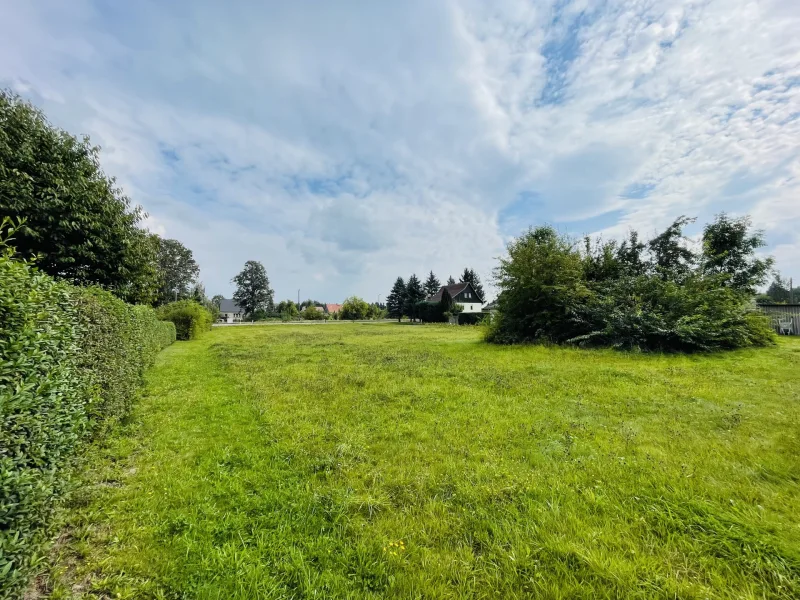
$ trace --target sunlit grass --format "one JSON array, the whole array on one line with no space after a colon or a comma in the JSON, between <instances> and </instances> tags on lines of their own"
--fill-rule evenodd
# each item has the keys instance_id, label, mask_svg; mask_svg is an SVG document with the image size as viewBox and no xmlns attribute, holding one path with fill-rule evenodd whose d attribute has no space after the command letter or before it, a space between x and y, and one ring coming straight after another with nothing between
<instances>
[{"instance_id":1,"label":"sunlit grass","mask_svg":"<svg viewBox=\"0 0 800 600\"><path fill-rule=\"evenodd\" d=\"M656 356L542 347L496 347L483 344L475 327L347 325L277 326L218 329L201 340L177 344L163 352L130 425L91 459L90 483L76 499L69 538L63 540L52 577L53 597L87 594L127 598L729 598L800 598L800 342L782 339L778 347L710 356Z\"/></svg>"}]
</instances>

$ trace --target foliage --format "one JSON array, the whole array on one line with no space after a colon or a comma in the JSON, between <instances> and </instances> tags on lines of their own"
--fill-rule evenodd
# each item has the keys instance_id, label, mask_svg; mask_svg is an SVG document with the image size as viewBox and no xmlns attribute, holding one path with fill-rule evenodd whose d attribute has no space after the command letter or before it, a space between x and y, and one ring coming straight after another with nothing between
<instances>
[{"instance_id":1,"label":"foliage","mask_svg":"<svg viewBox=\"0 0 800 600\"><path fill-rule=\"evenodd\" d=\"M484 290L479 277L475 271L471 269L465 268L461 276L460 281L462 283L471 283L473 288L478 295L482 302L484 299Z\"/></svg>"},{"instance_id":2,"label":"foliage","mask_svg":"<svg viewBox=\"0 0 800 600\"><path fill-rule=\"evenodd\" d=\"M383 319L387 318L388 314L387 310L377 303L371 303L367 312L366 318L376 320Z\"/></svg>"},{"instance_id":3,"label":"foliage","mask_svg":"<svg viewBox=\"0 0 800 600\"><path fill-rule=\"evenodd\" d=\"M792 302L800 302L800 286L790 290L790 282L782 278L779 273L775 273L773 281L768 288L765 294L759 295L758 300L761 303L768 303L784 304Z\"/></svg>"},{"instance_id":4,"label":"foliage","mask_svg":"<svg viewBox=\"0 0 800 600\"><path fill-rule=\"evenodd\" d=\"M343 303L340 312L340 319L345 320L362 320L367 318L370 311L370 307L369 304L359 297L353 296L346 299Z\"/></svg>"},{"instance_id":5,"label":"foliage","mask_svg":"<svg viewBox=\"0 0 800 600\"><path fill-rule=\"evenodd\" d=\"M174 340L174 327L158 321L152 308L125 304L108 292L96 288L82 289L57 280L38 270L31 262L13 259L13 250L6 245L8 239L3 235L0 239L0 598L16 597L25 586L53 532L55 514L70 483L71 467L79 447L91 432L97 433L126 415L137 392L144 369L152 363L156 353ZM8 218L2 224L13 232Z\"/></svg>"},{"instance_id":6,"label":"foliage","mask_svg":"<svg viewBox=\"0 0 800 600\"><path fill-rule=\"evenodd\" d=\"M418 313L419 309L419 303L424 300L425 294L420 281L414 273L409 278L406 285L404 303L404 308L403 312L413 320L419 317Z\"/></svg>"},{"instance_id":7,"label":"foliage","mask_svg":"<svg viewBox=\"0 0 800 600\"><path fill-rule=\"evenodd\" d=\"M430 271L429 275L425 282L423 286L426 296L431 296L437 293L441 286L441 285L438 279L432 271Z\"/></svg>"},{"instance_id":8,"label":"foliage","mask_svg":"<svg viewBox=\"0 0 800 600\"><path fill-rule=\"evenodd\" d=\"M310 299L306 299L299 303L298 310L303 311L306 307L311 306L321 306L322 302L316 300Z\"/></svg>"},{"instance_id":9,"label":"foliage","mask_svg":"<svg viewBox=\"0 0 800 600\"><path fill-rule=\"evenodd\" d=\"M272 313L274 292L270 287L270 283L265 268L260 262L251 260L246 262L242 271L231 280L236 284L237 288L233 295L233 299L246 315L250 315L260 309Z\"/></svg>"},{"instance_id":10,"label":"foliage","mask_svg":"<svg viewBox=\"0 0 800 600\"><path fill-rule=\"evenodd\" d=\"M321 307L314 305L308 304L300 313L300 317L306 320L325 320L325 314Z\"/></svg>"},{"instance_id":11,"label":"foliage","mask_svg":"<svg viewBox=\"0 0 800 600\"><path fill-rule=\"evenodd\" d=\"M573 317L574 311L587 299L589 292L583 280L583 263L581 255L573 242L558 234L552 227L544 226L529 230L519 238L511 241L507 248L507 256L500 259L500 264L496 272L496 282L501 291L497 301L498 310L486 337L491 342L508 343L541 340L556 342L564 342L580 334L589 333L589 329L576 329Z\"/></svg>"},{"instance_id":12,"label":"foliage","mask_svg":"<svg viewBox=\"0 0 800 600\"><path fill-rule=\"evenodd\" d=\"M740 350L721 356L649 355L540 346L494 347L480 342L480 332L470 327L356 324L331 327L308 325L219 329L201 341L165 355L149 374L149 394L136 407L136 427L124 429L92 457L92 479L73 510L72 528L53 574L54 597L71 598L76 588L87 598L301 598L404 599L413 598L712 599L800 597L800 551L798 541L797 425L800 421L799 338L784 338L768 349Z\"/></svg>"},{"instance_id":13,"label":"foliage","mask_svg":"<svg viewBox=\"0 0 800 600\"><path fill-rule=\"evenodd\" d=\"M290 320L297 317L299 314L298 306L294 301L290 300L286 300L279 302L275 309L278 314L280 314L283 320Z\"/></svg>"},{"instance_id":14,"label":"foliage","mask_svg":"<svg viewBox=\"0 0 800 600\"><path fill-rule=\"evenodd\" d=\"M572 240L547 227L532 229L508 246L508 256L502 259L496 275L501 292L497 301L498 313L487 329L487 340L501 343L537 341L608 346L617 348L664 351L711 351L771 343L774 337L766 317L752 310L752 293L771 265L771 259L754 259L753 252L764 243L759 234L749 235L747 219L730 220L722 214L713 225L707 225L703 253L699 256L686 246L682 229L693 220L681 216L662 233L645 245L633 231L624 243L585 240L582 254Z\"/></svg>"},{"instance_id":15,"label":"foliage","mask_svg":"<svg viewBox=\"0 0 800 600\"><path fill-rule=\"evenodd\" d=\"M705 226L703 236L703 272L709 275L725 275L724 279L718 280L724 285L749 294L755 293L756 288L764 284L774 262L772 258L756 258L754 252L766 245L762 230L751 233L751 221L749 217L731 218L722 212L714 222Z\"/></svg>"},{"instance_id":16,"label":"foliage","mask_svg":"<svg viewBox=\"0 0 800 600\"><path fill-rule=\"evenodd\" d=\"M399 322L402 318L405 306L406 292L406 285L402 277L398 277L393 286L391 291L386 299L386 304L389 318L397 318Z\"/></svg>"},{"instance_id":17,"label":"foliage","mask_svg":"<svg viewBox=\"0 0 800 600\"><path fill-rule=\"evenodd\" d=\"M217 294L218 295L214 295L211 299L211 302L216 305L218 309L221 307L221 303L223 299L224 301L224 296Z\"/></svg>"},{"instance_id":18,"label":"foliage","mask_svg":"<svg viewBox=\"0 0 800 600\"><path fill-rule=\"evenodd\" d=\"M456 282L452 276L449 276L446 285L450 286L451 285L455 285Z\"/></svg>"},{"instance_id":19,"label":"foliage","mask_svg":"<svg viewBox=\"0 0 800 600\"><path fill-rule=\"evenodd\" d=\"M163 320L172 322L175 326L177 340L190 340L198 338L204 333L211 330L213 314L206 307L192 300L180 300L162 306L157 309L158 317Z\"/></svg>"},{"instance_id":20,"label":"foliage","mask_svg":"<svg viewBox=\"0 0 800 600\"><path fill-rule=\"evenodd\" d=\"M26 228L18 232L14 246L23 258L38 256L37 269L53 276L80 285L97 284L109 290L126 301L148 303L154 299L158 284L155 240L140 227L146 215L140 206L132 206L130 200L100 168L98 148L92 146L87 138L79 139L50 125L40 111L13 94L0 90L0 215L26 220Z\"/></svg>"},{"instance_id":21,"label":"foliage","mask_svg":"<svg viewBox=\"0 0 800 600\"><path fill-rule=\"evenodd\" d=\"M192 291L192 285L196 280L199 274L199 267L193 256L193 252L177 240L157 238L158 246L158 255L159 285L157 303L164 304L178 300L189 298ZM205 298L197 301L202 302Z\"/></svg>"}]
</instances>

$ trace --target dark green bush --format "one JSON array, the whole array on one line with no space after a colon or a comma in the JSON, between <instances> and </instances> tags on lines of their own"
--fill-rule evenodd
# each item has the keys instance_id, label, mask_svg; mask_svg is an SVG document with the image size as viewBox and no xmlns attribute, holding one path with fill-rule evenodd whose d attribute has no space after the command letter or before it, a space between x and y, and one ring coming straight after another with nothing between
<instances>
[{"instance_id":1,"label":"dark green bush","mask_svg":"<svg viewBox=\"0 0 800 600\"><path fill-rule=\"evenodd\" d=\"M500 293L497 300L498 312L487 328L487 340L495 343L548 342L660 351L712 351L770 344L775 339L767 318L755 312L752 303L755 289L763 282L772 260L756 257L753 251L764 244L760 232L750 232L748 218L732 219L720 214L715 222L705 228L702 252L696 253L683 237L682 228L693 220L681 216L663 233L646 243L641 242L634 231L621 245L614 241L593 244L587 239L583 253L574 241L548 227L533 228L509 244L507 257L503 258L496 273Z\"/></svg>"},{"instance_id":2,"label":"dark green bush","mask_svg":"<svg viewBox=\"0 0 800 600\"><path fill-rule=\"evenodd\" d=\"M87 429L87 405L91 400L79 363L80 330L75 326L77 317L71 298L71 286L56 281L25 263L11 260L6 253L0 257L0 597L10 597L23 588L50 535L56 498L60 497L68 481L65 468Z\"/></svg>"},{"instance_id":3,"label":"dark green bush","mask_svg":"<svg viewBox=\"0 0 800 600\"><path fill-rule=\"evenodd\" d=\"M212 328L212 315L210 311L195 301L189 300L180 300L157 308L158 317L162 320L172 322L176 330L176 339L181 340L188 340L195 339Z\"/></svg>"},{"instance_id":4,"label":"dark green bush","mask_svg":"<svg viewBox=\"0 0 800 600\"><path fill-rule=\"evenodd\" d=\"M13 260L11 252L0 242L0 416L0 599L19 596L52 534L55 512L70 481L72 463L82 442L94 431L125 416L138 390L144 369L152 363L157 352L175 339L173 324L160 322L150 307L130 306L99 289L81 289L52 279L24 261Z\"/></svg>"}]
</instances>

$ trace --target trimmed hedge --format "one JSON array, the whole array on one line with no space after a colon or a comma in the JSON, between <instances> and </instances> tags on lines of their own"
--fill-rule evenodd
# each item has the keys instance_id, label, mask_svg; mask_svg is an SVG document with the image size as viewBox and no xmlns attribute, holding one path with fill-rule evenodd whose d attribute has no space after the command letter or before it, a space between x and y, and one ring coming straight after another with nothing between
<instances>
[{"instance_id":1,"label":"trimmed hedge","mask_svg":"<svg viewBox=\"0 0 800 600\"><path fill-rule=\"evenodd\" d=\"M174 323L177 339L182 340L188 340L195 339L204 333L211 330L213 315L207 308L192 300L180 300L157 308L157 314L160 319Z\"/></svg>"},{"instance_id":2,"label":"trimmed hedge","mask_svg":"<svg viewBox=\"0 0 800 600\"><path fill-rule=\"evenodd\" d=\"M102 426L125 417L139 388L144 370L151 365L157 352L175 339L174 325L158 321L152 308L128 305L103 290L77 288L41 273L29 263L12 259L10 249L0 253L0 598L19 597L45 550L56 523L53 517L70 482L73 461L82 443Z\"/></svg>"}]
</instances>

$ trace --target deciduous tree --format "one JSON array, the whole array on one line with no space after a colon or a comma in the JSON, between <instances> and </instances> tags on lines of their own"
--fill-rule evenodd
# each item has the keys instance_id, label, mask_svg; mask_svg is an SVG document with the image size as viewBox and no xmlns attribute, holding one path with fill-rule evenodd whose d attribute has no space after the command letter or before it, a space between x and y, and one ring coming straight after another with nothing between
<instances>
[{"instance_id":1,"label":"deciduous tree","mask_svg":"<svg viewBox=\"0 0 800 600\"><path fill-rule=\"evenodd\" d=\"M231 280L236 284L237 288L233 296L234 301L240 306L247 315L251 315L258 310L272 312L274 293L270 286L265 268L260 262L251 260L246 262L242 271Z\"/></svg>"},{"instance_id":2,"label":"deciduous tree","mask_svg":"<svg viewBox=\"0 0 800 600\"><path fill-rule=\"evenodd\" d=\"M192 286L199 274L199 267L193 257L192 251L175 239L165 239L156 237L158 245L158 268L160 281L157 302L162 304L190 297Z\"/></svg>"},{"instance_id":3,"label":"deciduous tree","mask_svg":"<svg viewBox=\"0 0 800 600\"><path fill-rule=\"evenodd\" d=\"M100 169L99 148L91 145L87 137L80 139L52 126L42 112L13 94L0 90L0 215L26 220L26 228L18 232L15 242L17 251L24 259L38 255L37 267L51 275L79 285L97 284L129 302L148 303L154 301L158 285L156 258L157 246L141 226L146 215L140 206L134 205L111 178Z\"/></svg>"}]
</instances>

